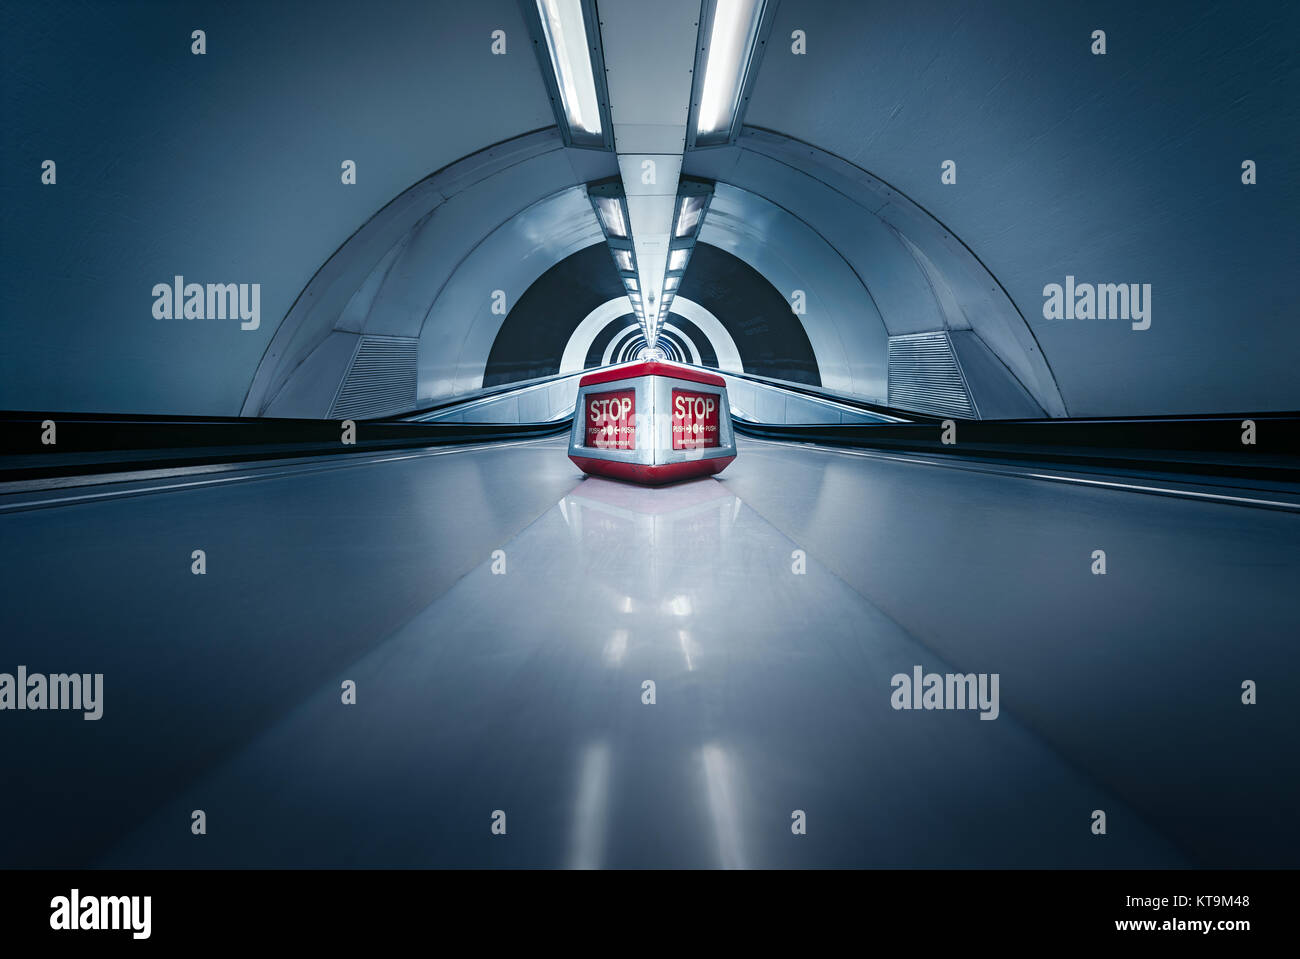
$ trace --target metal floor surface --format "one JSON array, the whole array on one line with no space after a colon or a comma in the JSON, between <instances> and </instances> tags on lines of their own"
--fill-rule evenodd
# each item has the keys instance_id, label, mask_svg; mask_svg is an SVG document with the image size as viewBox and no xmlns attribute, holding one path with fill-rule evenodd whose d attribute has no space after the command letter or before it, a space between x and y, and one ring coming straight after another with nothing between
<instances>
[{"instance_id":1,"label":"metal floor surface","mask_svg":"<svg viewBox=\"0 0 1300 959\"><path fill-rule=\"evenodd\" d=\"M0 670L104 673L104 715L10 713L0 731L10 787L1 796L0 864L150 866L599 866L614 867L1298 865L1295 747L1296 627L1300 620L1300 514L740 439L739 459L720 476L654 490L580 475L556 440L272 468L215 477L96 487L94 499L0 514L5 621ZM891 676L923 671L999 674L999 717L984 722L974 710L894 710ZM1259 705L1241 705L1242 680L1259 681ZM207 574L191 574L191 550L206 550ZM1095 548L1107 550L1107 575L1091 574ZM207 835L190 834L194 809L206 812ZM341 703L342 681L356 682L356 705ZM1096 809L1107 812L1106 836L1091 831ZM791 832L794 811L806 815L806 836Z\"/></svg>"}]
</instances>

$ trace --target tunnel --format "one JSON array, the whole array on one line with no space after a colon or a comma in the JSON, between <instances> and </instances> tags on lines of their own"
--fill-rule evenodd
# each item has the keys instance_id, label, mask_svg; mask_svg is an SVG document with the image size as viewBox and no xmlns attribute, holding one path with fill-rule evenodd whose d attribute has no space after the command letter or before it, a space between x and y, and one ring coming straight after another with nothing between
<instances>
[{"instance_id":1,"label":"tunnel","mask_svg":"<svg viewBox=\"0 0 1300 959\"><path fill-rule=\"evenodd\" d=\"M6 8L0 446L0 752L23 786L0 791L4 869L382 867L644 869L928 868L1247 869L1300 867L1296 698L1300 691L1300 326L1296 323L1299 16L1292 4L835 0L427 0L74 4L61 1ZM588 413L579 390L659 375L713 386L736 457L717 473L654 486L586 472L570 458Z\"/></svg>"}]
</instances>

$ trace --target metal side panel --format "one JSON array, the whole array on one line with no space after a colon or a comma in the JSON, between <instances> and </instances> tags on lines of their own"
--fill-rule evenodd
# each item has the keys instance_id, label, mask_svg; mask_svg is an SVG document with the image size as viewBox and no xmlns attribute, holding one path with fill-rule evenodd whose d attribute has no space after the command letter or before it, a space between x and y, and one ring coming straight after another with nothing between
<instances>
[{"instance_id":1,"label":"metal side panel","mask_svg":"<svg viewBox=\"0 0 1300 959\"><path fill-rule=\"evenodd\" d=\"M939 415L949 415L965 418L979 418L977 411L946 330L922 333L891 336L888 342L888 405L895 408Z\"/></svg>"},{"instance_id":2,"label":"metal side panel","mask_svg":"<svg viewBox=\"0 0 1300 959\"><path fill-rule=\"evenodd\" d=\"M417 365L417 339L412 337L363 336L360 340L357 351L332 405L331 418L368 418L403 412L414 407L416 399Z\"/></svg>"}]
</instances>

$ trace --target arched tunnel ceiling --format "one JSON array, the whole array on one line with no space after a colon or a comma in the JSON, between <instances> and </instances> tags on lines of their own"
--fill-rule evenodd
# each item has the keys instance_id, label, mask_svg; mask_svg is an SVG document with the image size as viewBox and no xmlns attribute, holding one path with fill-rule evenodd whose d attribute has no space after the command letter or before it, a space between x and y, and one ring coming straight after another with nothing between
<instances>
[{"instance_id":1,"label":"arched tunnel ceiling","mask_svg":"<svg viewBox=\"0 0 1300 959\"><path fill-rule=\"evenodd\" d=\"M948 330L975 359L968 371L969 387L985 416L1062 416L1064 411L1054 378L1029 327L996 281L972 253L936 219L882 181L840 159L780 135L747 130L733 147L701 151L687 156L689 172L717 178L716 193L700 237L730 250L781 289L791 302L802 300L801 321L812 341L826 388L887 404L887 345L891 336Z\"/></svg>"},{"instance_id":2,"label":"arched tunnel ceiling","mask_svg":"<svg viewBox=\"0 0 1300 959\"><path fill-rule=\"evenodd\" d=\"M1285 409L1299 407L1293 364L1300 343L1289 280L1296 268L1297 138L1295 7L1215 17L1216 30L1175 28L1184 6L1105 3L1078 9L1022 1L975 7L953 0L907 5L811 1L781 4L736 144L687 152L682 171L718 181L683 291L710 283L709 248L741 260L787 305L797 289L806 297L801 322L824 387L887 402L889 337L946 328L963 354L982 415L1090 415ZM613 154L563 147L517 3L505 0L459 5L397 0L356 15L353 6L327 0L307 19L280 5L189 4L181 14L146 5L92 6L62 19L16 9L0 43L8 92L5 168L23 170L47 154L60 160L57 189L15 173L2 184L7 316L41 321L0 327L0 406L101 411L327 416L363 336L419 343L414 405L480 387L503 318L493 294L501 290L507 311L552 267L603 239L581 185L618 172ZM148 291L183 274L187 282L260 283L260 326L153 319ZM1125 322L1044 320L1043 288L1070 275L1082 282L1151 284L1152 327L1135 332ZM191 57L187 39L197 16L210 36L207 55ZM1088 34L1100 25L1110 34L1107 57L1088 53ZM1260 162L1259 186L1240 184L1242 159ZM505 29L510 53L493 56L490 35ZM342 160L357 162L356 185L339 182ZM802 29L809 52L796 56L787 38ZM957 183L940 183L942 161L956 162Z\"/></svg>"},{"instance_id":3,"label":"arched tunnel ceiling","mask_svg":"<svg viewBox=\"0 0 1300 959\"><path fill-rule=\"evenodd\" d=\"M263 359L243 407L247 415L326 416L363 337L390 337L419 342L416 387L406 406L411 408L482 387L488 354L503 320L536 279L562 259L603 239L574 164L607 171L613 157L563 148L558 132L553 129L520 137L467 158L423 180L386 205L331 257L296 301ZM605 268L615 277L607 253Z\"/></svg>"},{"instance_id":4,"label":"arched tunnel ceiling","mask_svg":"<svg viewBox=\"0 0 1300 959\"><path fill-rule=\"evenodd\" d=\"M695 246L691 265L680 287L681 308L669 321L694 345L697 357L710 357L713 366L719 355L750 373L820 386L817 361L804 328L782 295L753 268L728 252L701 242ZM611 265L609 251L603 243L570 255L533 283L502 323L487 358L483 386L488 386L559 373L572 366L605 327L625 314L618 308L594 315L599 305L612 300L628 305L622 283ZM587 316L595 320L584 342L578 332ZM710 319L722 328L717 333Z\"/></svg>"},{"instance_id":5,"label":"arched tunnel ceiling","mask_svg":"<svg viewBox=\"0 0 1300 959\"><path fill-rule=\"evenodd\" d=\"M703 306L721 322L736 345L745 370L753 374L821 386L817 357L812 349L807 332L783 295L760 273L739 257L709 243L703 238L695 246L690 266L682 280L680 295Z\"/></svg>"},{"instance_id":6,"label":"arched tunnel ceiling","mask_svg":"<svg viewBox=\"0 0 1300 959\"><path fill-rule=\"evenodd\" d=\"M609 266L610 254L604 243L597 243L568 256L536 280L510 311L497 332L486 361L481 385L488 387L585 369L606 362L606 349L627 330L639 330L620 278ZM679 316L672 317L676 330L684 339L680 360L716 367L719 355L709 338L694 322ZM734 343L714 318L722 354L730 359L735 353ZM575 326L574 317L585 317Z\"/></svg>"},{"instance_id":7,"label":"arched tunnel ceiling","mask_svg":"<svg viewBox=\"0 0 1300 959\"><path fill-rule=\"evenodd\" d=\"M608 346L627 329L640 326L629 310L629 301L625 295L618 295L589 312L573 331L564 347L558 370L560 374L572 373L602 364ZM680 294L674 297L670 316L671 322L691 340L699 355L701 364L728 372L743 373L744 369L735 341L720 321L705 307Z\"/></svg>"},{"instance_id":8,"label":"arched tunnel ceiling","mask_svg":"<svg viewBox=\"0 0 1300 959\"><path fill-rule=\"evenodd\" d=\"M680 318L674 317L664 324L654 346L650 346L639 324L632 322L613 332L599 351L593 349L589 356L589 366L602 366L633 361L641 358L660 359L699 366L713 366L700 351L700 346L688 331L676 322Z\"/></svg>"},{"instance_id":9,"label":"arched tunnel ceiling","mask_svg":"<svg viewBox=\"0 0 1300 959\"><path fill-rule=\"evenodd\" d=\"M501 325L487 358L483 382L484 387L558 373L567 342L579 320L603 304L621 298L619 317L632 313L622 283L612 266L610 252L602 241L561 260L534 282L513 307Z\"/></svg>"},{"instance_id":10,"label":"arched tunnel ceiling","mask_svg":"<svg viewBox=\"0 0 1300 959\"><path fill-rule=\"evenodd\" d=\"M385 206L321 267L278 330L248 392L246 414L328 417L341 390L355 386L351 374L364 342L402 344L419 359L414 392L373 414L410 409L492 385L559 372L563 349L584 316L622 289L571 157L554 131L542 131L481 151L422 181ZM715 195L679 292L721 322L746 371L887 403L886 357L889 336L946 329L969 340L955 343L980 414L985 416L1062 415L1055 383L1024 320L976 258L936 220L886 185L850 164L777 135L750 132L734 147L687 155L695 170L718 177ZM754 191L731 186L727 177L752 184Z\"/></svg>"}]
</instances>

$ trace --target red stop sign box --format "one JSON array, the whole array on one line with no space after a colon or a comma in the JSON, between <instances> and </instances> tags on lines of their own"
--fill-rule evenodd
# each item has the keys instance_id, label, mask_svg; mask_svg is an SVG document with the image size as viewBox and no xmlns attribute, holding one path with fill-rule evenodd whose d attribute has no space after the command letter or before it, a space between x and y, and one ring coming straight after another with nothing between
<instances>
[{"instance_id":1,"label":"red stop sign box","mask_svg":"<svg viewBox=\"0 0 1300 959\"><path fill-rule=\"evenodd\" d=\"M672 427L672 449L677 450L715 448L719 446L719 418L720 396L715 393L702 393L674 388L671 395Z\"/></svg>"},{"instance_id":2,"label":"red stop sign box","mask_svg":"<svg viewBox=\"0 0 1300 959\"><path fill-rule=\"evenodd\" d=\"M642 361L609 366L583 375L579 381L577 401L570 434L569 457L584 473L654 486L689 478L716 475L737 457L724 377L696 367L662 361Z\"/></svg>"},{"instance_id":3,"label":"red stop sign box","mask_svg":"<svg viewBox=\"0 0 1300 959\"><path fill-rule=\"evenodd\" d=\"M587 446L602 449L630 450L636 448L635 433L635 389L624 389L591 394L587 395L585 405L585 437Z\"/></svg>"}]
</instances>

